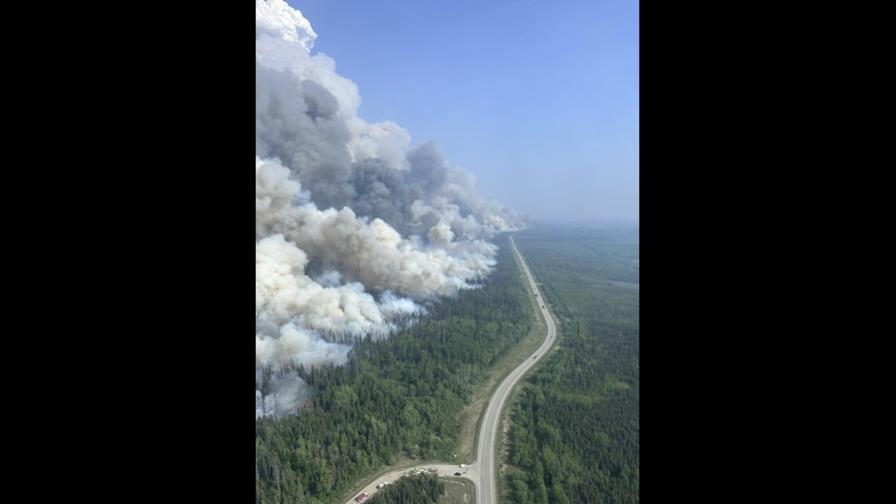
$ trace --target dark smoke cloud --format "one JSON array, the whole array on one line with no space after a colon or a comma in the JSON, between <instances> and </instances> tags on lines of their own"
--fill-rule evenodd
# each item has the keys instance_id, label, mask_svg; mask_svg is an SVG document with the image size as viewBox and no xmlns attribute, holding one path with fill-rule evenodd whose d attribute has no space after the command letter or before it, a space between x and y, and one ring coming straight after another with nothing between
<instances>
[{"instance_id":1,"label":"dark smoke cloud","mask_svg":"<svg viewBox=\"0 0 896 504\"><path fill-rule=\"evenodd\" d=\"M423 313L425 301L473 287L492 271L496 248L486 240L498 232L510 230L519 225L517 216L497 204L485 202L476 193L472 175L449 165L433 143L412 146L409 133L393 122L368 123L356 115L360 100L356 84L336 73L334 61L323 54L310 54L316 35L302 13L280 0L256 0L256 359L259 373L257 416L277 416L295 411L297 403L307 398L307 390L295 367L345 363L353 338L367 335L382 337Z\"/></svg>"}]
</instances>

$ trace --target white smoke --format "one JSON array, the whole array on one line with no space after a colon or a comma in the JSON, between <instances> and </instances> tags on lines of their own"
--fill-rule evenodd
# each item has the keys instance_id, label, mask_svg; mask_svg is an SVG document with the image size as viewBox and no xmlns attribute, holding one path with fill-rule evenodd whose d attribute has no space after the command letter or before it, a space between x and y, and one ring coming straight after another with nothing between
<instances>
[{"instance_id":1,"label":"white smoke","mask_svg":"<svg viewBox=\"0 0 896 504\"><path fill-rule=\"evenodd\" d=\"M317 36L314 32L310 24L299 11L293 9L284 1L256 1L256 34L267 33L276 38L298 43L307 51L310 50Z\"/></svg>"},{"instance_id":2,"label":"white smoke","mask_svg":"<svg viewBox=\"0 0 896 504\"><path fill-rule=\"evenodd\" d=\"M272 377L267 387L271 393L265 394L260 390L256 390L256 418L267 417L277 417L298 412L304 400L308 398L308 392L307 385L295 371L290 371ZM262 381L261 373L257 373L257 383Z\"/></svg>"},{"instance_id":3,"label":"white smoke","mask_svg":"<svg viewBox=\"0 0 896 504\"><path fill-rule=\"evenodd\" d=\"M423 302L476 286L493 269L496 247L486 240L517 225L516 216L499 205L485 202L475 193L473 176L447 164L431 142L412 147L410 134L394 122L368 123L356 115L361 100L355 83L335 73L335 61L324 55L310 53L317 35L301 13L281 0L256 0L256 318L257 416L278 416L292 412L307 398L307 386L295 369L346 363L351 343L361 336L383 337L424 313Z\"/></svg>"}]
</instances>

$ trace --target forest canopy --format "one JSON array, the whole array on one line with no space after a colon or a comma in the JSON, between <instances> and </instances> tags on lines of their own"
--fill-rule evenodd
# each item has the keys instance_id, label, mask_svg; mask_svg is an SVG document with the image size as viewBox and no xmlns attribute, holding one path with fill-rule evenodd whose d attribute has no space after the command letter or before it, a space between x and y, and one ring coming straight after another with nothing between
<instances>
[{"instance_id":1,"label":"forest canopy","mask_svg":"<svg viewBox=\"0 0 896 504\"><path fill-rule=\"evenodd\" d=\"M479 289L461 291L456 297L444 299L427 306L428 314L413 325L384 340L363 340L353 348L345 365L298 370L313 391L309 406L299 414L278 419L263 418L256 421L256 503L260 504L337 502L358 479L404 456L417 459L449 458L458 442L461 412L474 387L494 363L529 332L534 317L524 282L506 236L498 236L497 267Z\"/></svg>"},{"instance_id":2,"label":"forest canopy","mask_svg":"<svg viewBox=\"0 0 896 504\"><path fill-rule=\"evenodd\" d=\"M518 401L512 406L508 461L511 467L504 481L509 501L519 504L574 503L633 503L639 501L639 276L637 231L572 228L536 228L519 233L515 240L558 320L560 341L557 350L548 356L526 381Z\"/></svg>"}]
</instances>

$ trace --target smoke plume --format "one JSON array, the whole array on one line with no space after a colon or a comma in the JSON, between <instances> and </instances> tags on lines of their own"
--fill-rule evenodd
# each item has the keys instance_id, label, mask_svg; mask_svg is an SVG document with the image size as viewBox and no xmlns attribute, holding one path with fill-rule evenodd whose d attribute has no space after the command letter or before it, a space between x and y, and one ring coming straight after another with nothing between
<instances>
[{"instance_id":1,"label":"smoke plume","mask_svg":"<svg viewBox=\"0 0 896 504\"><path fill-rule=\"evenodd\" d=\"M356 84L336 73L333 59L310 51L317 36L301 13L281 0L256 0L256 416L279 416L297 411L309 394L297 369L345 363L353 341L362 336L384 337L423 314L425 302L474 287L493 270L496 247L487 241L496 233L520 226L519 217L495 203L484 202L475 192L473 176L447 163L433 143L412 144L410 134L394 122L368 123L356 115L361 101Z\"/></svg>"}]
</instances>

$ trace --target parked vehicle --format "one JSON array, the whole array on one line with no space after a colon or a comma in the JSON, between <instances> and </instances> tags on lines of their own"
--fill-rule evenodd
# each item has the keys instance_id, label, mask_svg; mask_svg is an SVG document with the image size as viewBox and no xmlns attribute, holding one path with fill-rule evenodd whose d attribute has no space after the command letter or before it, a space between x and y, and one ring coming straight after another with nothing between
<instances>
[{"instance_id":1,"label":"parked vehicle","mask_svg":"<svg viewBox=\"0 0 896 504\"><path fill-rule=\"evenodd\" d=\"M355 501L359 503L363 502L367 499L368 495L367 493L360 493L355 499Z\"/></svg>"}]
</instances>

